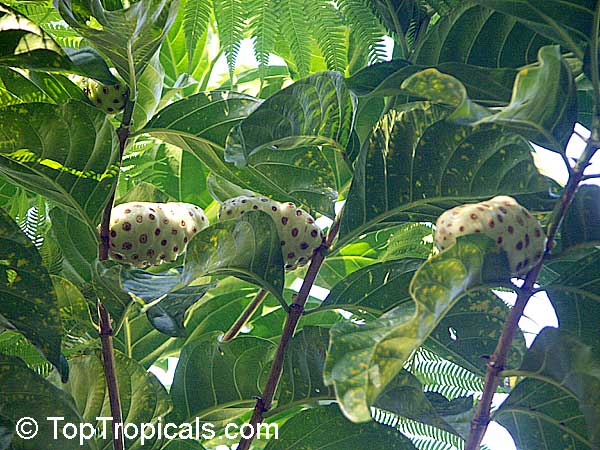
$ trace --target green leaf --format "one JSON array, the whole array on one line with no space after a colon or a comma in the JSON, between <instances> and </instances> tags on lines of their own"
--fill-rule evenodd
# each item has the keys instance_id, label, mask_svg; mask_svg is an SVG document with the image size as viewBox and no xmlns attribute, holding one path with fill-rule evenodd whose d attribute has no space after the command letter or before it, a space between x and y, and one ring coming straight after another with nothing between
<instances>
[{"instance_id":1,"label":"green leaf","mask_svg":"<svg viewBox=\"0 0 600 450\"><path fill-rule=\"evenodd\" d=\"M425 347L446 359L464 367L477 374L484 375L486 370L486 361L485 356L492 354L501 335L504 325L510 313L510 309L501 299L490 291L469 293L461 298L458 302L444 317L429 337L425 343ZM515 334L505 366L509 368L518 367L526 350L524 337L522 331L518 330Z\"/></svg>"},{"instance_id":2,"label":"green leaf","mask_svg":"<svg viewBox=\"0 0 600 450\"><path fill-rule=\"evenodd\" d=\"M0 27L0 41L4 42L0 53L0 65L35 70L51 72L69 72L91 77L107 83L114 83L115 79L104 60L94 51L90 49L69 50L65 51L56 43L50 35L45 32L36 24L26 17L7 6L0 4L0 19L3 23Z\"/></svg>"},{"instance_id":3,"label":"green leaf","mask_svg":"<svg viewBox=\"0 0 600 450\"><path fill-rule=\"evenodd\" d=\"M65 422L78 424L83 421L71 396L67 393L56 387L27 367L24 362L17 358L0 354L0 408L2 412L1 416L14 424L23 417L30 417L36 420L39 427L38 434L34 439L26 440L15 438L11 445L15 448L27 450L37 450L41 448L52 450L63 450L72 446L74 441L66 439L60 431L62 427L59 421L59 432L55 440L54 435L54 424L47 417L64 417ZM81 448L90 449L98 449L93 441L85 441Z\"/></svg>"},{"instance_id":4,"label":"green leaf","mask_svg":"<svg viewBox=\"0 0 600 450\"><path fill-rule=\"evenodd\" d=\"M434 66L438 71L455 77L463 84L469 97L474 101L491 105L504 105L510 101L513 84L518 71L510 68L492 68L475 66L467 64L451 62L445 62ZM404 81L416 73L427 68L427 65L411 65L405 60L393 60L392 61L379 63L363 69L347 80L348 87L358 95L385 96L391 96L408 95L409 93L401 87Z\"/></svg>"},{"instance_id":5,"label":"green leaf","mask_svg":"<svg viewBox=\"0 0 600 450\"><path fill-rule=\"evenodd\" d=\"M100 110L78 101L71 101L62 105L35 103L10 106L0 110L0 173L14 182L55 202L65 210L86 222L91 229L95 229L116 177L118 169L118 145L116 133L109 120Z\"/></svg>"},{"instance_id":6,"label":"green leaf","mask_svg":"<svg viewBox=\"0 0 600 450\"><path fill-rule=\"evenodd\" d=\"M542 330L530 348L519 370L510 373L530 377L519 384L496 414L497 420L507 425L520 446L525 449L540 448L533 445L530 434L538 438L538 442L552 442L552 447L547 444L544 448L554 448L557 442L561 442L565 445L570 444L572 448L596 448L600 441L600 430L598 426L600 418L600 354L580 341L577 337L559 329L549 327ZM519 388L523 384L528 385L530 394L524 398ZM530 431L524 434L518 433L518 427L531 425ZM543 395L539 391L542 383L547 387ZM587 424L587 433L581 417L581 412ZM522 416L520 422L514 423L514 418ZM573 399L580 406L573 408ZM544 399L544 403L539 403L540 396ZM529 381L533 378L541 383ZM524 412L514 412L519 408Z\"/></svg>"},{"instance_id":7,"label":"green leaf","mask_svg":"<svg viewBox=\"0 0 600 450\"><path fill-rule=\"evenodd\" d=\"M267 289L283 302L282 292L284 284L283 261L280 242L274 221L265 213L259 211L246 213L240 220L217 223L204 230L200 231L188 244L183 272L183 282L187 283L201 276L212 275L233 275Z\"/></svg>"},{"instance_id":8,"label":"green leaf","mask_svg":"<svg viewBox=\"0 0 600 450\"><path fill-rule=\"evenodd\" d=\"M141 270L132 270L125 273L125 278L123 284L124 289L143 299L148 304L152 304L147 311L148 318L156 329L170 336L177 337L182 337L187 335L184 325L184 318L187 311L191 306L201 299L208 290L214 287L214 283L186 286L182 288L176 288L181 280L181 274L177 271L155 274Z\"/></svg>"},{"instance_id":9,"label":"green leaf","mask_svg":"<svg viewBox=\"0 0 600 450\"><path fill-rule=\"evenodd\" d=\"M303 411L286 421L279 431L279 439L270 440L264 450L282 450L292 448L296 450L309 450L317 448L331 450L343 448L383 448L393 450L409 450L416 449L408 439L393 429L373 422L364 424L355 424L349 421L340 413L337 405L333 404ZM332 435L332 430L335 430L335 435Z\"/></svg>"},{"instance_id":10,"label":"green leaf","mask_svg":"<svg viewBox=\"0 0 600 450\"><path fill-rule=\"evenodd\" d=\"M198 417L203 420L212 422L218 427L249 411L255 404L254 396L260 395L260 390L267 378L275 345L266 340L248 336L241 336L228 343L219 343L217 332L198 336L187 341L182 351L171 390L171 396L174 406L174 417L180 420L188 420Z\"/></svg>"},{"instance_id":11,"label":"green leaf","mask_svg":"<svg viewBox=\"0 0 600 450\"><path fill-rule=\"evenodd\" d=\"M593 448L587 436L587 429L585 421L578 407L577 399L559 387L534 379L525 379L519 383L499 409L494 415L494 420L507 429L510 433L519 449L528 450L553 450L557 448L567 448L577 450L589 450Z\"/></svg>"},{"instance_id":12,"label":"green leaf","mask_svg":"<svg viewBox=\"0 0 600 450\"><path fill-rule=\"evenodd\" d=\"M317 401L335 399L335 394L333 388L326 386L323 381L323 369L329 338L329 333L327 329L319 327L306 326L292 338L286 350L281 380L278 389L277 409L288 408L295 404L316 404Z\"/></svg>"},{"instance_id":13,"label":"green leaf","mask_svg":"<svg viewBox=\"0 0 600 450\"><path fill-rule=\"evenodd\" d=\"M356 101L345 85L343 77L337 72L322 72L297 82L274 95L268 99L231 131L227 139L225 161L234 162L239 168L248 166L263 175L263 183L273 185L267 190L258 190L264 195L272 192L294 197L301 203L331 214L332 203L337 197L334 166L335 161L330 152L344 152L349 141L353 126Z\"/></svg>"},{"instance_id":14,"label":"green leaf","mask_svg":"<svg viewBox=\"0 0 600 450\"><path fill-rule=\"evenodd\" d=\"M592 39L593 31L592 25L595 7L595 3L587 0L570 0L556 4L546 2L542 0L529 0L525 2L519 1L495 0L487 1L475 0L487 7L498 11L518 20L531 29L558 43L565 48L575 52L578 56L583 55L583 47L587 41Z\"/></svg>"},{"instance_id":15,"label":"green leaf","mask_svg":"<svg viewBox=\"0 0 600 450\"><path fill-rule=\"evenodd\" d=\"M42 265L41 258L35 246L23 233L17 224L0 208L0 290L1 294L0 309L0 322L3 328L8 328L20 332L32 342L57 369L63 379L67 380L69 371L68 363L61 353L61 342L63 333L59 307L53 285L46 269Z\"/></svg>"},{"instance_id":16,"label":"green leaf","mask_svg":"<svg viewBox=\"0 0 600 450\"><path fill-rule=\"evenodd\" d=\"M506 130L517 133L539 145L558 152L565 152L567 143L572 134L577 115L577 101L575 81L568 65L562 57L558 46L542 47L538 54L539 65L520 70L517 76L510 103L499 111L488 110L472 102L467 96L465 87L455 78L433 69L428 69L414 74L402 83L402 88L412 94L457 108L449 118L459 123L476 125L483 124L497 124L503 126Z\"/></svg>"},{"instance_id":17,"label":"green leaf","mask_svg":"<svg viewBox=\"0 0 600 450\"><path fill-rule=\"evenodd\" d=\"M64 20L82 36L106 56L125 80L129 81L131 75L139 76L148 64L163 40L177 13L178 1L168 0L141 0L124 9L108 10L104 8L100 0L54 0L55 5Z\"/></svg>"},{"instance_id":18,"label":"green leaf","mask_svg":"<svg viewBox=\"0 0 600 450\"><path fill-rule=\"evenodd\" d=\"M584 185L578 188L573 201L569 207L561 225L560 234L561 248L563 251L572 247L581 246L600 246L600 186L594 185Z\"/></svg>"},{"instance_id":19,"label":"green leaf","mask_svg":"<svg viewBox=\"0 0 600 450\"><path fill-rule=\"evenodd\" d=\"M134 299L123 286L123 281L126 277L122 274L127 270L126 266L115 263L111 261L101 261L97 260L92 267L92 285L95 293L109 312L113 321L113 328L118 332L122 323L134 301Z\"/></svg>"},{"instance_id":20,"label":"green leaf","mask_svg":"<svg viewBox=\"0 0 600 450\"><path fill-rule=\"evenodd\" d=\"M137 81L138 97L135 104L133 114L133 131L138 130L144 127L148 121L152 118L158 107L161 99L163 88L164 70L161 65L157 54L151 60L142 73Z\"/></svg>"},{"instance_id":21,"label":"green leaf","mask_svg":"<svg viewBox=\"0 0 600 450\"><path fill-rule=\"evenodd\" d=\"M414 304L405 303L391 310L376 320L360 325L347 321L336 324L331 330L331 340L325 368L325 382L335 386L337 398L346 416L355 422L370 420L370 407L389 382L398 374L413 351L419 347L461 296L467 292L491 282L509 278L505 254L501 253L490 238L474 235L457 239L457 244L428 260L416 271L409 288Z\"/></svg>"},{"instance_id":22,"label":"green leaf","mask_svg":"<svg viewBox=\"0 0 600 450\"><path fill-rule=\"evenodd\" d=\"M406 258L373 264L353 272L333 287L319 309L341 309L353 312L358 315L364 315L377 317L393 308L408 302L412 303L409 291L409 284L415 272L423 263L423 259Z\"/></svg>"},{"instance_id":23,"label":"green leaf","mask_svg":"<svg viewBox=\"0 0 600 450\"><path fill-rule=\"evenodd\" d=\"M592 346L600 352L600 340L598 336L598 327L596 322L590 318L600 317L600 278L598 268L600 264L600 251L597 250L582 257L566 258L562 261L550 262L545 266L555 274L552 280L543 279L542 283L555 310L558 320L561 329L575 334L587 344Z\"/></svg>"},{"instance_id":24,"label":"green leaf","mask_svg":"<svg viewBox=\"0 0 600 450\"><path fill-rule=\"evenodd\" d=\"M416 64L431 65L447 62L458 62L478 66L498 68L517 68L536 61L538 50L543 46L553 43L521 23L515 18L469 2L461 2L460 6L445 14L433 25L415 51L415 60Z\"/></svg>"},{"instance_id":25,"label":"green leaf","mask_svg":"<svg viewBox=\"0 0 600 450\"><path fill-rule=\"evenodd\" d=\"M496 124L484 124L472 127L453 124L444 120L450 112L439 106L426 103L411 103L401 110L391 110L379 123L362 149L356 164L354 177L342 215L339 246L369 230L394 223L410 221L434 222L444 210L474 199L485 199L500 193L516 196L537 192L547 192L547 181L538 173L531 156L531 147L523 138L507 132Z\"/></svg>"},{"instance_id":26,"label":"green leaf","mask_svg":"<svg viewBox=\"0 0 600 450\"><path fill-rule=\"evenodd\" d=\"M61 318L65 336L65 345L77 345L83 340L91 340L97 337L97 328L92 320L89 308L85 298L81 292L73 283L66 279L58 276L51 276L52 281L60 309Z\"/></svg>"},{"instance_id":27,"label":"green leaf","mask_svg":"<svg viewBox=\"0 0 600 450\"><path fill-rule=\"evenodd\" d=\"M136 424L151 423L158 427L158 419L166 415L172 409L168 394L155 376L147 372L141 365L117 352L115 356L115 366L124 423L132 423ZM102 422L97 420L98 417L111 417L109 400L101 354L91 354L70 359L72 375L68 383L61 385L62 389L73 397L78 411L81 415L85 422L95 424L102 430ZM156 435L150 438L142 445L140 436L134 439L125 439L125 447L132 450L161 448L157 444L162 440ZM106 450L112 449L112 431L107 431L107 439L97 439L98 448ZM111 430L110 421L106 426Z\"/></svg>"}]
</instances>

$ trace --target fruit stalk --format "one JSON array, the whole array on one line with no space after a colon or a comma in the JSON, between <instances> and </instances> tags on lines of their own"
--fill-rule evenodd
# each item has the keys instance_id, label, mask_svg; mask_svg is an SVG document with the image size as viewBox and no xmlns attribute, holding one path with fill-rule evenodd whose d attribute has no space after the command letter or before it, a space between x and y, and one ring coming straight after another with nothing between
<instances>
[{"instance_id":1,"label":"fruit stalk","mask_svg":"<svg viewBox=\"0 0 600 450\"><path fill-rule=\"evenodd\" d=\"M465 446L465 450L478 450L480 446L491 419L490 415L493 398L511 346L513 337L528 301L535 292L535 284L543 263L543 258L527 273L523 286L519 289L516 302L505 324L495 350L488 360L483 393L476 412L471 422L469 437ZM584 172L596 150L600 147L600 142L597 141L597 133L593 133L585 149L574 168L562 195L553 212L546 231L547 239L545 255L549 253L553 246L554 239L566 212L574 197L578 187L584 176Z\"/></svg>"},{"instance_id":2,"label":"fruit stalk","mask_svg":"<svg viewBox=\"0 0 600 450\"><path fill-rule=\"evenodd\" d=\"M268 379L261 397L257 399L253 414L249 422L255 430L264 417L264 413L270 409L272 404L283 369L285 353L286 348L292 338L302 314L311 289L315 281L322 263L324 261L326 252L331 246L338 233L340 224L338 216L333 223L321 248L317 250L312 258L302 285L298 293L295 297L288 313L281 336L271 368ZM238 450L248 450L253 440L254 436L247 438L242 438L238 446Z\"/></svg>"},{"instance_id":3,"label":"fruit stalk","mask_svg":"<svg viewBox=\"0 0 600 450\"><path fill-rule=\"evenodd\" d=\"M234 339L239 333L242 328L250 319L260 306L269 292L265 289L260 289L254 298L248 306L244 310L240 316L236 321L225 334L222 339L223 342L227 342Z\"/></svg>"}]
</instances>

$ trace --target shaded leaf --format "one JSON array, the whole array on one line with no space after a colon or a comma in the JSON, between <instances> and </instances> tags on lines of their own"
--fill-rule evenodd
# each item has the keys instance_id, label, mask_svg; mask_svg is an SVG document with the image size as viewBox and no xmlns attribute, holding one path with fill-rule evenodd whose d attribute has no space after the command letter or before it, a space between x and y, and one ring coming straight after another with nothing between
<instances>
[{"instance_id":1,"label":"shaded leaf","mask_svg":"<svg viewBox=\"0 0 600 450\"><path fill-rule=\"evenodd\" d=\"M254 396L260 395L260 390L267 378L275 345L266 340L247 336L241 336L227 343L218 343L218 333L208 333L187 341L182 351L171 390L171 397L175 406L174 415L177 419L188 420L198 417L203 420L212 422L218 427L248 411L255 405Z\"/></svg>"},{"instance_id":2,"label":"shaded leaf","mask_svg":"<svg viewBox=\"0 0 600 450\"><path fill-rule=\"evenodd\" d=\"M265 213L258 211L253 211L243 215L239 220L217 223L204 230L200 231L188 244L183 272L183 283L185 284L201 276L210 275L233 275L267 289L283 301L282 292L284 283L283 264L280 241L274 221Z\"/></svg>"},{"instance_id":3,"label":"shaded leaf","mask_svg":"<svg viewBox=\"0 0 600 450\"><path fill-rule=\"evenodd\" d=\"M561 246L562 250L577 246L587 246L600 245L600 186L594 185L583 185L578 190L571 205L569 207L561 225L560 238Z\"/></svg>"},{"instance_id":4,"label":"shaded leaf","mask_svg":"<svg viewBox=\"0 0 600 450\"><path fill-rule=\"evenodd\" d=\"M23 233L18 226L1 208L0 211L0 323L2 327L20 332L32 342L57 369L64 380L68 379L69 367L67 361L61 353L61 343L63 332L58 302L52 282L35 246Z\"/></svg>"},{"instance_id":5,"label":"shaded leaf","mask_svg":"<svg viewBox=\"0 0 600 450\"><path fill-rule=\"evenodd\" d=\"M406 437L392 429L374 422L363 424L355 424L347 420L340 412L337 405L333 404L303 411L288 420L280 429L279 439L270 440L264 450L282 450L290 448L290 445L299 450L308 450L317 448L331 450L343 448L383 448L393 450L410 450L415 448ZM331 430L336 430L333 438Z\"/></svg>"},{"instance_id":6,"label":"shaded leaf","mask_svg":"<svg viewBox=\"0 0 600 450\"><path fill-rule=\"evenodd\" d=\"M0 408L2 412L2 417L14 423L23 417L31 417L36 420L39 426L38 434L34 439L26 440L15 438L12 444L15 448L30 450L37 450L41 448L52 450L63 450L72 446L72 441L67 439L62 432L62 426L67 422L78 424L83 421L72 397L67 393L56 387L42 377L31 370L19 358L0 354ZM58 422L59 431L56 440L54 436L54 424L47 417L64 417L65 422ZM84 441L83 449L98 449L92 441Z\"/></svg>"},{"instance_id":7,"label":"shaded leaf","mask_svg":"<svg viewBox=\"0 0 600 450\"><path fill-rule=\"evenodd\" d=\"M93 107L78 101L71 101L62 105L35 103L10 106L0 110L0 173L27 189L38 193L55 202L64 209L85 221L93 230L98 223L104 205L115 182L118 169L118 149L116 132L104 113Z\"/></svg>"}]
</instances>

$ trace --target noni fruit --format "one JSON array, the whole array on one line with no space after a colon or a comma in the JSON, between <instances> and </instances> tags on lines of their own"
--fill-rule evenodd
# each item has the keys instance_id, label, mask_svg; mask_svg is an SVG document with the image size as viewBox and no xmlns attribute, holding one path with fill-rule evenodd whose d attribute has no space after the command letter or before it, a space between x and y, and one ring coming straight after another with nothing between
<instances>
[{"instance_id":1,"label":"noni fruit","mask_svg":"<svg viewBox=\"0 0 600 450\"><path fill-rule=\"evenodd\" d=\"M462 205L446 211L437 219L436 226L435 243L439 250L444 250L456 242L456 237L476 233L481 233L493 239L499 247L505 250L509 261L511 273L517 276L521 276L525 274L540 261L544 253L546 244L546 237L539 223L527 209L518 204L514 198L506 196L498 196L480 203Z\"/></svg>"},{"instance_id":2,"label":"noni fruit","mask_svg":"<svg viewBox=\"0 0 600 450\"><path fill-rule=\"evenodd\" d=\"M227 200L221 207L218 214L218 219L222 221L240 218L245 212L259 210L269 214L275 222L281 244L284 266L286 270L292 270L307 263L311 258L315 250L321 246L323 241L323 232L315 223L314 218L308 213L291 202L280 203L265 197L255 196L240 196Z\"/></svg>"},{"instance_id":3,"label":"noni fruit","mask_svg":"<svg viewBox=\"0 0 600 450\"><path fill-rule=\"evenodd\" d=\"M111 212L109 235L110 257L115 260L128 263L138 267L143 267L160 264L164 261L175 261L178 256L183 253L190 239L201 230L208 227L209 223L202 209L192 204L176 202L168 203L130 202L118 205Z\"/></svg>"}]
</instances>

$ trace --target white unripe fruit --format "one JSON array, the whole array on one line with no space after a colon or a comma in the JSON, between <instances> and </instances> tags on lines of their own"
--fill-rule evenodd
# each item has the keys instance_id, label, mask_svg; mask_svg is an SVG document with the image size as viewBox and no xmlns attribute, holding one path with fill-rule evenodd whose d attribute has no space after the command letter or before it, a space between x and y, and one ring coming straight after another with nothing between
<instances>
[{"instance_id":1,"label":"white unripe fruit","mask_svg":"<svg viewBox=\"0 0 600 450\"><path fill-rule=\"evenodd\" d=\"M527 209L518 204L514 198L506 196L498 196L480 203L462 205L446 211L437 219L436 226L435 243L438 249L444 250L455 243L458 236L481 233L493 239L499 247L506 251L512 275L521 276L525 274L538 263L543 256L546 244L546 237L539 223Z\"/></svg>"},{"instance_id":2,"label":"white unripe fruit","mask_svg":"<svg viewBox=\"0 0 600 450\"><path fill-rule=\"evenodd\" d=\"M112 259L131 264L137 267L145 267L151 265L157 265L165 261L175 261L178 256L184 252L190 239L201 230L208 227L209 223L202 209L193 204L177 202L167 203L131 202L118 205L112 209L109 232L109 254Z\"/></svg>"},{"instance_id":3,"label":"white unripe fruit","mask_svg":"<svg viewBox=\"0 0 600 450\"><path fill-rule=\"evenodd\" d=\"M308 213L291 202L281 203L264 197L248 196L240 196L227 200L221 207L217 216L220 221L239 219L245 212L258 210L269 214L274 220L281 243L284 266L286 270L292 270L307 263L311 259L314 252L323 244L323 232L315 223L314 218Z\"/></svg>"}]
</instances>

